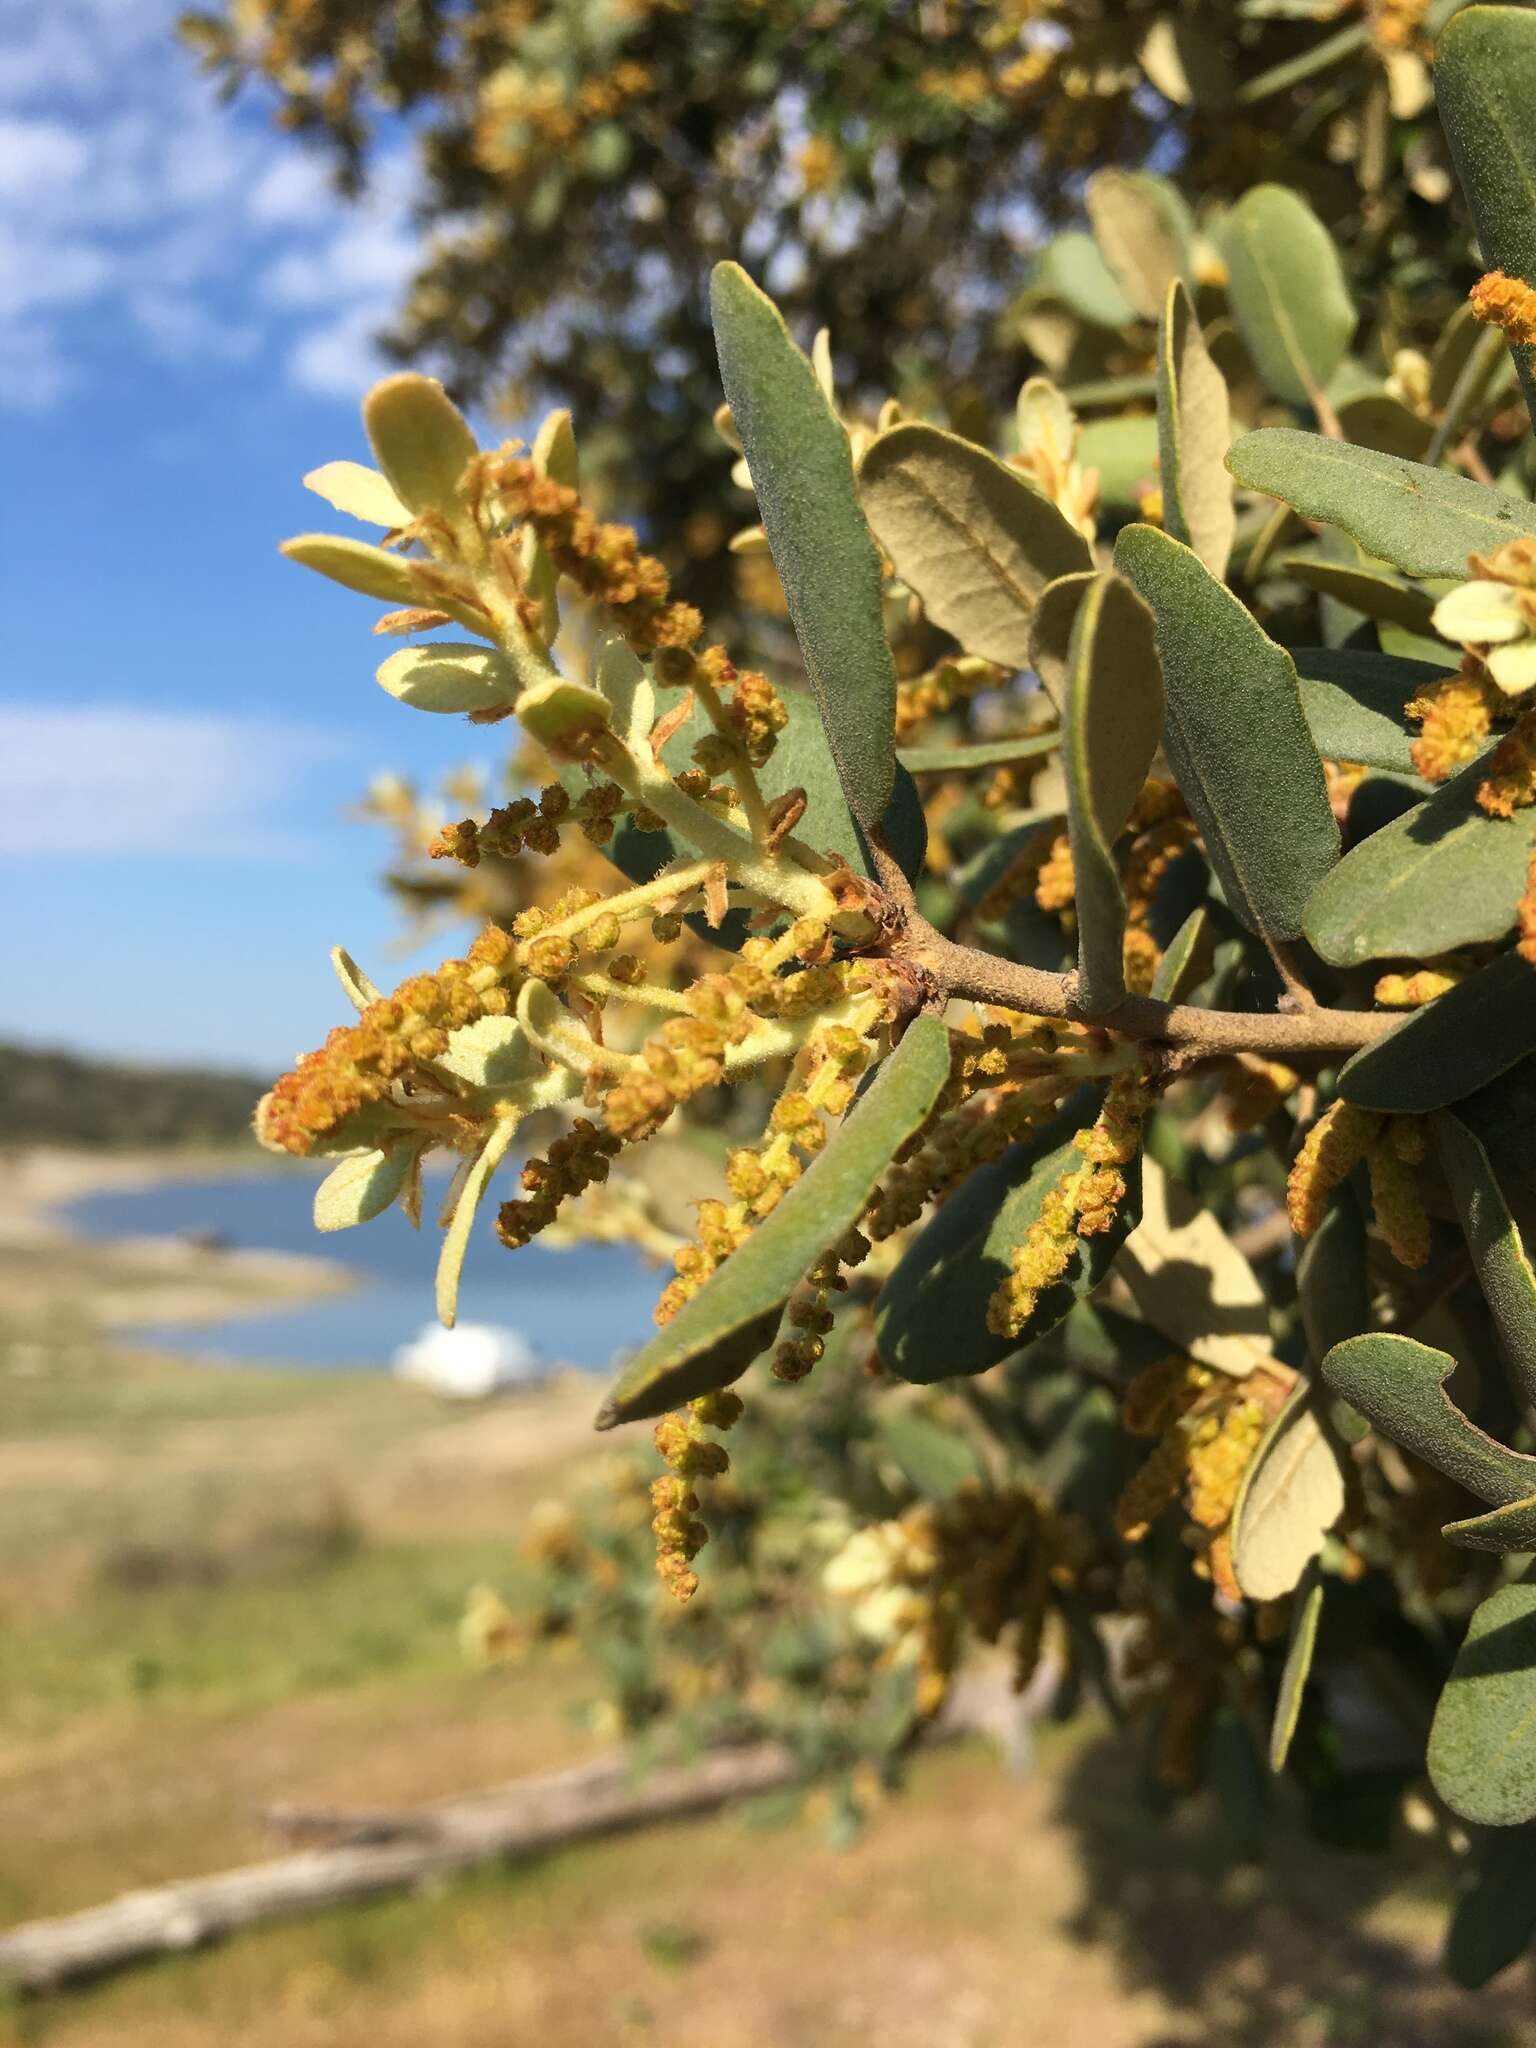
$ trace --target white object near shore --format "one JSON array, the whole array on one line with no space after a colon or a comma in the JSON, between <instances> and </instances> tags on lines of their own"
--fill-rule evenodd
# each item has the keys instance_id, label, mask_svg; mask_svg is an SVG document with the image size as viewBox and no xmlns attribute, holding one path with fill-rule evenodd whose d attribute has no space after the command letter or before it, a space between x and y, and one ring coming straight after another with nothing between
<instances>
[{"instance_id":1,"label":"white object near shore","mask_svg":"<svg viewBox=\"0 0 1536 2048\"><path fill-rule=\"evenodd\" d=\"M436 1323L425 1326L416 1339L400 1347L394 1355L393 1370L397 1377L417 1383L444 1397L466 1400L483 1399L505 1388L536 1383L545 1377L547 1369L525 1339L515 1330L493 1325L461 1324L449 1330Z\"/></svg>"}]
</instances>

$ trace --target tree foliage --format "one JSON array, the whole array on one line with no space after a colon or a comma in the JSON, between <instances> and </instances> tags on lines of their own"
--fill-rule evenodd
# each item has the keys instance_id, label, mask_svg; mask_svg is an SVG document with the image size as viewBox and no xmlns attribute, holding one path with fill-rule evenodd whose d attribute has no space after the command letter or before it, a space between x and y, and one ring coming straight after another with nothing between
<instances>
[{"instance_id":1,"label":"tree foliage","mask_svg":"<svg viewBox=\"0 0 1536 2048\"><path fill-rule=\"evenodd\" d=\"M723 544L736 512L707 422L718 400L708 281L716 261L742 259L768 284L797 337L829 328L841 384L861 406L887 390L970 434L999 413L1032 366L1077 389L1143 376L1166 283L1228 267L1248 344L1268 368L1285 357L1288 320L1308 323L1281 394L1315 371L1326 384L1354 323L1342 274L1323 288L1316 264L1349 276L1391 347L1432 338L1473 274L1431 101L1428 55L1453 0L1366 0L1331 11L1265 0L778 0L231 0L184 16L184 32L225 89L253 86L289 132L329 153L350 190L399 148L419 151L429 243L391 331L393 348L443 375L460 398L494 395L519 416L556 401L580 418L587 466L714 598L725 595ZM1300 279L1259 276L1249 246L1267 228L1270 251L1292 251ZM1086 176L1100 172L1087 200L1094 236L1076 225ZM1073 231L1040 250L1041 229L1071 219Z\"/></svg>"},{"instance_id":2,"label":"tree foliage","mask_svg":"<svg viewBox=\"0 0 1536 2048\"><path fill-rule=\"evenodd\" d=\"M378 470L316 471L318 494L385 530L379 545L302 536L292 558L391 607L380 682L407 706L519 729L512 799L431 831L403 789L380 795L485 926L465 954L382 995L344 954L337 971L358 1016L276 1084L258 1120L269 1144L340 1159L319 1200L326 1228L419 1199L423 1156L456 1153L438 1292L447 1320L478 1207L516 1151L523 1163L494 1227L512 1249L550 1228L629 1237L673 1262L652 1336L607 1395L601 1428L659 1415L648 1509L663 1584L699 1620L667 1631L636 1579L636 1467L588 1519L549 1521L536 1631L580 1627L608 1657L622 1726L693 1710L791 1734L811 1776L891 1767L938 1709L968 1648L1003 1642L1021 1686L1044 1664L1064 1701L1095 1693L1152 1720L1157 1778L1233 1800L1268 1764L1336 1839L1348 1814L1375 1840L1404 1800L1467 1871L1447 1955L1478 1981L1519 1951L1530 1913L1492 1910L1510 1830L1536 1822L1536 1631L1525 1564L1536 1545L1536 1281L1525 1249L1536 1111L1536 552L1529 433L1517 377L1536 338L1536 276L1484 277L1427 353L1404 346L1394 285L1370 300L1305 191L1265 178L1222 219L1191 220L1175 188L1146 171L1098 182L1040 262L1075 319L1145 363L1084 421L1057 382L1031 376L1008 417L964 437L895 399L864 409L734 262L716 270L711 297L730 440L761 514L738 544L780 578L801 657L776 680L739 664L630 530L592 517L563 412L534 441L481 451L436 382L407 374L376 388L363 411ZM1441 95L1480 220L1506 221L1527 187L1510 98L1536 55L1536 14L1478 6L1444 30ZM687 1237L662 1221L631 1167L637 1145L704 1124L725 1156ZM1359 53L1414 10L1381 8L1334 35ZM1314 39L1279 85L1280 96L1325 68ZM1382 174L1382 220L1408 218L1410 200Z\"/></svg>"}]
</instances>

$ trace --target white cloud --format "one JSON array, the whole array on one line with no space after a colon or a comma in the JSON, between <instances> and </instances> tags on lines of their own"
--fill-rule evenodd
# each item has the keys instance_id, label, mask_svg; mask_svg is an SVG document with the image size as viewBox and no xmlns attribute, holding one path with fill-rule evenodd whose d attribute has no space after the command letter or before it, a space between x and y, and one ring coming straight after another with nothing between
<instances>
[{"instance_id":1,"label":"white cloud","mask_svg":"<svg viewBox=\"0 0 1536 2048\"><path fill-rule=\"evenodd\" d=\"M252 716L188 714L129 706L83 705L58 710L0 702L0 856L48 860L173 854L201 861L220 858L279 860L299 857L305 848L304 828L288 822L296 793L309 772L344 753L340 737L294 722Z\"/></svg>"},{"instance_id":2,"label":"white cloud","mask_svg":"<svg viewBox=\"0 0 1536 2048\"><path fill-rule=\"evenodd\" d=\"M349 206L331 190L324 160L274 132L256 93L225 107L172 33L178 0L0 0L0 364L0 404L46 405L91 380L107 333L151 359L190 365L244 360L261 348L306 391L353 396L379 366L367 336L385 324L416 262L417 239L409 218L415 164L405 148L383 162L363 203Z\"/></svg>"}]
</instances>

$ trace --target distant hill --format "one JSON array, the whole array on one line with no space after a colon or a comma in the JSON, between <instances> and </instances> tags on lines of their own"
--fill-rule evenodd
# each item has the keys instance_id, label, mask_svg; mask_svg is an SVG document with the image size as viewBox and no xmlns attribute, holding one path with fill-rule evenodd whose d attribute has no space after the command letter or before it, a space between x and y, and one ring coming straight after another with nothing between
<instances>
[{"instance_id":1,"label":"distant hill","mask_svg":"<svg viewBox=\"0 0 1536 2048\"><path fill-rule=\"evenodd\" d=\"M0 1043L0 1144L39 1143L115 1148L226 1144L249 1137L252 1111L265 1084L255 1078L226 1072L118 1064L51 1051Z\"/></svg>"}]
</instances>

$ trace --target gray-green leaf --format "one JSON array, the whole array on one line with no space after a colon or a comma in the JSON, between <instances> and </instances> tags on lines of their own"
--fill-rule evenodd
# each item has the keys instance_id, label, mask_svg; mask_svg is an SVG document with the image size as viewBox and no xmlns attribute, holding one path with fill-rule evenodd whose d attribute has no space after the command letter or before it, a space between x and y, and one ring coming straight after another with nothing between
<instances>
[{"instance_id":1,"label":"gray-green leaf","mask_svg":"<svg viewBox=\"0 0 1536 2048\"><path fill-rule=\"evenodd\" d=\"M1231 477L1224 460L1232 438L1227 384L1208 353L1188 293L1176 278L1168 290L1159 328L1157 406L1160 466L1165 530L1192 548L1218 580L1225 576L1236 526Z\"/></svg>"},{"instance_id":2,"label":"gray-green leaf","mask_svg":"<svg viewBox=\"0 0 1536 2048\"><path fill-rule=\"evenodd\" d=\"M950 1075L949 1033L937 1018L920 1016L911 1024L865 1094L795 1187L625 1369L598 1413L597 1427L659 1415L687 1400L731 1384L771 1342L787 1298L816 1259L855 1222L894 1155L922 1126Z\"/></svg>"},{"instance_id":3,"label":"gray-green leaf","mask_svg":"<svg viewBox=\"0 0 1536 2048\"><path fill-rule=\"evenodd\" d=\"M972 442L924 423L903 423L874 438L859 468L859 494L869 523L900 577L919 595L930 618L970 652L1014 669L1029 664L1029 620L1042 590L1056 577L1092 567L1089 545L1051 501L1021 476Z\"/></svg>"},{"instance_id":4,"label":"gray-green leaf","mask_svg":"<svg viewBox=\"0 0 1536 2048\"><path fill-rule=\"evenodd\" d=\"M1456 1813L1474 1823L1507 1828L1536 1818L1536 1584L1524 1581L1500 1588L1477 1608L1436 1711L1427 1751L1429 1774L1437 1792Z\"/></svg>"},{"instance_id":5,"label":"gray-green leaf","mask_svg":"<svg viewBox=\"0 0 1536 2048\"><path fill-rule=\"evenodd\" d=\"M1248 191L1223 223L1222 246L1229 270L1228 293L1238 327L1265 382L1278 396L1305 406L1327 385L1343 359L1357 321L1333 238L1301 196L1286 188L1266 183Z\"/></svg>"},{"instance_id":6,"label":"gray-green leaf","mask_svg":"<svg viewBox=\"0 0 1536 2048\"><path fill-rule=\"evenodd\" d=\"M1437 792L1365 839L1323 880L1306 908L1305 935L1323 958L1335 966L1355 966L1383 956L1427 960L1460 946L1497 941L1513 928L1536 835L1536 806L1517 811L1510 819L1490 817L1477 805L1476 794L1487 768L1475 762Z\"/></svg>"},{"instance_id":7,"label":"gray-green leaf","mask_svg":"<svg viewBox=\"0 0 1536 2048\"><path fill-rule=\"evenodd\" d=\"M1473 1260L1478 1281L1489 1304L1518 1394L1527 1404L1536 1401L1536 1276L1484 1146L1457 1117L1443 1111L1433 1119L1437 1148Z\"/></svg>"},{"instance_id":8,"label":"gray-green leaf","mask_svg":"<svg viewBox=\"0 0 1536 2048\"><path fill-rule=\"evenodd\" d=\"M1303 648L1293 650L1303 710L1319 753L1326 759L1359 763L1407 776L1415 774L1412 751L1413 737L1405 723L1404 706L1426 686L1443 679L1447 671L1428 664L1362 649Z\"/></svg>"},{"instance_id":9,"label":"gray-green leaf","mask_svg":"<svg viewBox=\"0 0 1536 2048\"><path fill-rule=\"evenodd\" d=\"M1240 482L1283 501L1306 518L1339 526L1369 554L1416 578L1465 577L1469 552L1488 553L1516 537L1536 535L1536 506L1463 476L1293 429L1267 428L1243 436L1231 450L1227 463Z\"/></svg>"},{"instance_id":10,"label":"gray-green leaf","mask_svg":"<svg viewBox=\"0 0 1536 2048\"><path fill-rule=\"evenodd\" d=\"M1299 936L1308 901L1338 859L1339 838L1320 759L1303 715L1294 663L1189 548L1154 528L1138 524L1123 530L1116 544L1115 564L1147 601L1155 615L1167 704L1165 746L1233 913L1254 933L1281 941Z\"/></svg>"},{"instance_id":11,"label":"gray-green leaf","mask_svg":"<svg viewBox=\"0 0 1536 2048\"><path fill-rule=\"evenodd\" d=\"M1269 1746L1269 1768L1277 1774L1284 1769L1299 1718L1305 1688L1313 1662L1325 1588L1315 1560L1308 1568L1295 1595L1287 1651L1277 1695Z\"/></svg>"},{"instance_id":12,"label":"gray-green leaf","mask_svg":"<svg viewBox=\"0 0 1536 2048\"><path fill-rule=\"evenodd\" d=\"M881 562L859 508L847 435L826 401L810 363L793 342L775 306L738 265L723 262L712 273L711 307L724 390L746 458L764 527L849 805L865 829L877 829L893 793L895 678L883 624Z\"/></svg>"},{"instance_id":13,"label":"gray-green leaf","mask_svg":"<svg viewBox=\"0 0 1536 2048\"><path fill-rule=\"evenodd\" d=\"M1079 938L1078 999L1089 1016L1112 1010L1125 994L1123 957L1126 905L1114 857L1114 845L1140 793L1159 742L1163 716L1163 689L1151 614L1136 592L1116 574L1098 574L1078 605L1069 644L1062 709L1065 740L1063 751Z\"/></svg>"},{"instance_id":14,"label":"gray-green leaf","mask_svg":"<svg viewBox=\"0 0 1536 2048\"><path fill-rule=\"evenodd\" d=\"M1536 971L1515 952L1501 956L1412 1013L1380 1039L1353 1055L1340 1072L1339 1093L1365 1109L1420 1114L1446 1108L1492 1081L1536 1047Z\"/></svg>"},{"instance_id":15,"label":"gray-green leaf","mask_svg":"<svg viewBox=\"0 0 1536 2048\"><path fill-rule=\"evenodd\" d=\"M1536 1460L1498 1443L1469 1420L1453 1403L1444 1385L1457 1365L1452 1357L1398 1333L1377 1331L1357 1336L1335 1346L1324 1361L1323 1373L1330 1386L1399 1446L1420 1457L1478 1497L1498 1507L1527 1502L1536 1492Z\"/></svg>"},{"instance_id":16,"label":"gray-green leaf","mask_svg":"<svg viewBox=\"0 0 1536 2048\"><path fill-rule=\"evenodd\" d=\"M1487 264L1530 285L1536 282L1536 138L1530 114L1536 99L1536 18L1522 8L1478 6L1463 10L1448 25L1436 46L1435 79L1437 104L1461 186L1472 214ZM1512 349L1532 415L1536 418L1536 384L1531 347L1521 344Z\"/></svg>"},{"instance_id":17,"label":"gray-green leaf","mask_svg":"<svg viewBox=\"0 0 1536 2048\"><path fill-rule=\"evenodd\" d=\"M1231 1531L1233 1570L1242 1592L1252 1600L1271 1600L1292 1592L1345 1508L1345 1488L1337 1454L1318 1422L1311 1385L1302 1381L1270 1425L1244 1477L1233 1512Z\"/></svg>"}]
</instances>

